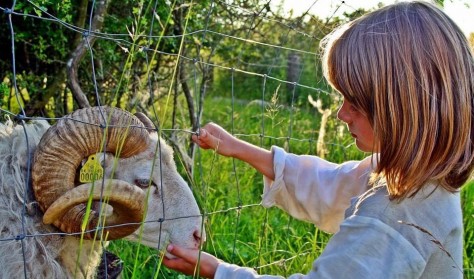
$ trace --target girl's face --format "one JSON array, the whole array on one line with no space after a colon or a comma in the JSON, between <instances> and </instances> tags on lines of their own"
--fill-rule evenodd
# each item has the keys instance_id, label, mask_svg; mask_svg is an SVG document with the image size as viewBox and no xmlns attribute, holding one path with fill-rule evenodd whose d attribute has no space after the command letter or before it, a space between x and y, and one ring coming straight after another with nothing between
<instances>
[{"instance_id":1,"label":"girl's face","mask_svg":"<svg viewBox=\"0 0 474 279\"><path fill-rule=\"evenodd\" d=\"M377 146L374 139L374 132L372 127L366 115L357 109L350 103L345 99L344 99L343 103L339 110L337 114L338 119L346 123L349 131L354 139L357 146L359 150L366 152L378 152Z\"/></svg>"}]
</instances>

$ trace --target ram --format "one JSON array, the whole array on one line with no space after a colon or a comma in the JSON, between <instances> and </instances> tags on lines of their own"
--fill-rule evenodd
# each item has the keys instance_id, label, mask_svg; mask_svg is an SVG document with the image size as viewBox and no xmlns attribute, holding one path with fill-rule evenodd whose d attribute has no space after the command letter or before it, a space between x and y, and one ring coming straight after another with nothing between
<instances>
[{"instance_id":1,"label":"ram","mask_svg":"<svg viewBox=\"0 0 474 279\"><path fill-rule=\"evenodd\" d=\"M0 278L50 278L95 278L107 241L122 238L142 243L150 247L161 249L169 242L192 248L198 247L206 235L201 228L202 220L198 206L188 185L179 174L174 163L172 150L153 128L150 120L143 114L133 115L120 109L107 107L92 107L78 110L60 119L52 126L42 119L24 125L13 125L10 120L0 126L0 256ZM96 167L93 177L98 179L91 182L79 182L80 173L86 164Z\"/></svg>"}]
</instances>

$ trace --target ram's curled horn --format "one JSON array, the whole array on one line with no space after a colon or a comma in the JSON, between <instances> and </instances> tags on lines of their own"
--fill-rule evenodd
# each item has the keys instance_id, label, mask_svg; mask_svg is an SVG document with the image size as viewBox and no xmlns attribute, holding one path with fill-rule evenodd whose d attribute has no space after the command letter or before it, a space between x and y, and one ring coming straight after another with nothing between
<instances>
[{"instance_id":1,"label":"ram's curled horn","mask_svg":"<svg viewBox=\"0 0 474 279\"><path fill-rule=\"evenodd\" d=\"M94 230L98 224L103 228L103 234L109 240L125 237L135 231L140 225L144 214L145 194L140 188L123 181L112 180L98 181L77 186L76 172L82 161L90 155L99 152L109 152L119 157L129 157L145 150L149 143L149 134L139 119L127 112L116 108L104 107L93 107L79 110L61 119L44 134L35 152L32 175L34 194L41 208L45 214L42 221L48 224L52 223L66 233L80 233L83 220L87 215L87 205L89 198L95 201L101 200L109 203L114 209L112 216L108 216L104 219L100 218L100 213L90 209L84 238L94 238ZM132 223L122 226L118 225Z\"/></svg>"}]
</instances>

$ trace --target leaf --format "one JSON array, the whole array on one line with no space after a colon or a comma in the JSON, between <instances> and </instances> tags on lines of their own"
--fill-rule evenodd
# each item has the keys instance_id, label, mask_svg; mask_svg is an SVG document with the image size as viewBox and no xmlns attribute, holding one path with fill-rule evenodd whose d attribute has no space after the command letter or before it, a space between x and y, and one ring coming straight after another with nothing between
<instances>
[{"instance_id":1,"label":"leaf","mask_svg":"<svg viewBox=\"0 0 474 279\"><path fill-rule=\"evenodd\" d=\"M34 8L34 12L35 12L37 16L41 17L42 15L42 10L37 8Z\"/></svg>"},{"instance_id":2,"label":"leaf","mask_svg":"<svg viewBox=\"0 0 474 279\"><path fill-rule=\"evenodd\" d=\"M119 45L119 46L125 53L129 53L129 49L125 47Z\"/></svg>"}]
</instances>

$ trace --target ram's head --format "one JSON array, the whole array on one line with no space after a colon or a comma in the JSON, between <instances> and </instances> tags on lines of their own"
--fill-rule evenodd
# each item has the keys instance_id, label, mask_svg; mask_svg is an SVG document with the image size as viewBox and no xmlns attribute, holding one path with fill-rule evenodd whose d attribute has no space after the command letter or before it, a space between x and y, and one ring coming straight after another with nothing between
<instances>
[{"instance_id":1,"label":"ram's head","mask_svg":"<svg viewBox=\"0 0 474 279\"><path fill-rule=\"evenodd\" d=\"M201 218L199 209L190 189L176 169L171 148L151 128L151 121L142 114L137 117L125 111L116 108L102 107L94 107L79 110L61 119L44 134L35 152L32 175L35 197L44 213L43 222L47 224L53 224L62 231L69 234L76 234L88 239L102 239L111 240L125 237L132 240L139 240L150 247L163 248L165 241L177 243L190 248L198 246L205 234L201 230ZM103 168L104 178L88 183L78 182L78 171L86 158L93 154Z\"/></svg>"}]
</instances>

